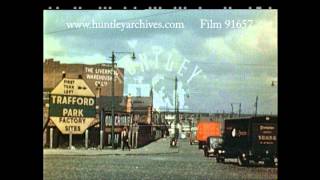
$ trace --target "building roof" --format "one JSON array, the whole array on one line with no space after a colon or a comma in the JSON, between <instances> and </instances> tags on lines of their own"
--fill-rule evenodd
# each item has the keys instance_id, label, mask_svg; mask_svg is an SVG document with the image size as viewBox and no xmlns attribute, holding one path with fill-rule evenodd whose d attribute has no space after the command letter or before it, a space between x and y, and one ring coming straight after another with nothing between
<instances>
[{"instance_id":1,"label":"building roof","mask_svg":"<svg viewBox=\"0 0 320 180\"><path fill-rule=\"evenodd\" d=\"M150 97L131 97L132 101L131 100L132 106L132 111L135 112L147 112L148 110L147 108L152 106L152 98ZM115 96L115 112L127 112L128 96ZM97 105L99 106L99 110L103 108L104 108L105 111L111 111L112 101L112 96L99 96L101 97L97 98Z\"/></svg>"},{"instance_id":2,"label":"building roof","mask_svg":"<svg viewBox=\"0 0 320 180\"><path fill-rule=\"evenodd\" d=\"M99 106L99 110L104 109L106 111L111 111L112 109L112 96L99 96L101 97L97 98L97 103L95 103ZM126 112L126 110L127 98L124 96L115 96L115 112Z\"/></svg>"},{"instance_id":3,"label":"building roof","mask_svg":"<svg viewBox=\"0 0 320 180\"><path fill-rule=\"evenodd\" d=\"M132 105L133 109L145 108L151 106L152 106L152 98L150 97L143 97L137 96L139 97L131 97L132 99Z\"/></svg>"}]
</instances>

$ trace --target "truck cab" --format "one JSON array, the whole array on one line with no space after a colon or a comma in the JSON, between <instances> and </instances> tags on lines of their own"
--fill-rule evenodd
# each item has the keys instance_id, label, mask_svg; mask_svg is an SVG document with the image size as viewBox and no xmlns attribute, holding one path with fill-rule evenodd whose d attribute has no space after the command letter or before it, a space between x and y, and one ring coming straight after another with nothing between
<instances>
[{"instance_id":1,"label":"truck cab","mask_svg":"<svg viewBox=\"0 0 320 180\"><path fill-rule=\"evenodd\" d=\"M203 149L205 144L207 144L207 138L211 136L213 136L217 137L221 136L221 123L217 121L211 121L205 120L207 121L202 121L198 122L197 127L196 139L198 140L198 147L199 149Z\"/></svg>"},{"instance_id":2,"label":"truck cab","mask_svg":"<svg viewBox=\"0 0 320 180\"><path fill-rule=\"evenodd\" d=\"M207 140L203 147L204 155L204 156L209 157L210 155L215 156L217 155L217 153L216 149L221 142L221 137L217 136L209 136L207 139Z\"/></svg>"}]
</instances>

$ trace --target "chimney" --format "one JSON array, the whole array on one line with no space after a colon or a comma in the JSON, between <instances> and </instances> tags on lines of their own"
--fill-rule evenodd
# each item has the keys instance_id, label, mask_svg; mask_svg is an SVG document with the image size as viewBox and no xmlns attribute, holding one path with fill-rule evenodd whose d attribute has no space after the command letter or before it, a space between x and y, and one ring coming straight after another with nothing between
<instances>
[{"instance_id":1,"label":"chimney","mask_svg":"<svg viewBox=\"0 0 320 180\"><path fill-rule=\"evenodd\" d=\"M148 106L147 109L147 123L150 124L151 124L151 117L152 119L151 113L152 115L152 110L151 106Z\"/></svg>"},{"instance_id":2,"label":"chimney","mask_svg":"<svg viewBox=\"0 0 320 180\"><path fill-rule=\"evenodd\" d=\"M97 85L96 89L97 91L97 97L100 97L101 93L101 89L100 82L98 82Z\"/></svg>"},{"instance_id":3,"label":"chimney","mask_svg":"<svg viewBox=\"0 0 320 180\"><path fill-rule=\"evenodd\" d=\"M66 75L65 71L62 71L62 79L66 78Z\"/></svg>"},{"instance_id":4,"label":"chimney","mask_svg":"<svg viewBox=\"0 0 320 180\"><path fill-rule=\"evenodd\" d=\"M127 112L130 113L132 112L132 99L131 94L129 94L127 100L127 104L126 109L127 107Z\"/></svg>"}]
</instances>

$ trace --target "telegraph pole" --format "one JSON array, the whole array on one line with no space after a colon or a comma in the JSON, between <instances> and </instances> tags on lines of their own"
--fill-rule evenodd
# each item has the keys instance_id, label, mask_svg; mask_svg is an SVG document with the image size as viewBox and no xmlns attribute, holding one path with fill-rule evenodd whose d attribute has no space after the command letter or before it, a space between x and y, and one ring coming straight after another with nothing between
<instances>
[{"instance_id":1,"label":"telegraph pole","mask_svg":"<svg viewBox=\"0 0 320 180\"><path fill-rule=\"evenodd\" d=\"M231 113L231 117L233 117L233 104L231 103L232 112Z\"/></svg>"},{"instance_id":2,"label":"telegraph pole","mask_svg":"<svg viewBox=\"0 0 320 180\"><path fill-rule=\"evenodd\" d=\"M178 117L179 119L178 114L178 109L177 104L178 106L177 99L177 77L175 77L175 107L176 119L175 126L178 122Z\"/></svg>"},{"instance_id":3,"label":"telegraph pole","mask_svg":"<svg viewBox=\"0 0 320 180\"><path fill-rule=\"evenodd\" d=\"M100 113L100 148L103 149L103 141L104 127L104 109L102 109Z\"/></svg>"},{"instance_id":4,"label":"telegraph pole","mask_svg":"<svg viewBox=\"0 0 320 180\"><path fill-rule=\"evenodd\" d=\"M177 77L175 77L175 117L176 115L175 120L175 127L174 125L175 131L175 136L176 136L178 132L176 132L177 130L177 124L179 120L179 115L178 106L177 91Z\"/></svg>"},{"instance_id":5,"label":"telegraph pole","mask_svg":"<svg viewBox=\"0 0 320 180\"><path fill-rule=\"evenodd\" d=\"M111 136L112 148L115 149L114 142L114 132L115 120L114 111L115 105L113 104L115 104L114 100L115 102L114 91L114 66L115 58L114 51L112 51L112 58L111 56L112 60L112 90L111 88L112 94L112 104L111 109L112 121Z\"/></svg>"},{"instance_id":6,"label":"telegraph pole","mask_svg":"<svg viewBox=\"0 0 320 180\"><path fill-rule=\"evenodd\" d=\"M255 109L255 118L257 116L258 106L258 96L256 96Z\"/></svg>"},{"instance_id":7,"label":"telegraph pole","mask_svg":"<svg viewBox=\"0 0 320 180\"><path fill-rule=\"evenodd\" d=\"M115 118L114 111L115 107L115 103L114 90L114 69L115 57L115 53L123 54L127 54L132 53L132 60L135 60L135 56L134 52L116 52L112 51L111 62L112 60L112 86L111 90L112 94L112 104L111 108L112 122L111 134L112 148L115 149L114 140L114 134Z\"/></svg>"},{"instance_id":8,"label":"telegraph pole","mask_svg":"<svg viewBox=\"0 0 320 180\"><path fill-rule=\"evenodd\" d=\"M239 105L239 118L241 115L241 103L230 103L232 108L232 114L231 114L233 118L234 110L233 106L234 104Z\"/></svg>"}]
</instances>

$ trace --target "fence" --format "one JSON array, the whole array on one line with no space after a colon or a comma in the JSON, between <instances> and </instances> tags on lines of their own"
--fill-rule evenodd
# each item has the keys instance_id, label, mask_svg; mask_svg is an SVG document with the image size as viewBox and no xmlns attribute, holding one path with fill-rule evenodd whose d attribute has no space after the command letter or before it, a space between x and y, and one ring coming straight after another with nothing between
<instances>
[{"instance_id":1,"label":"fence","mask_svg":"<svg viewBox=\"0 0 320 180\"><path fill-rule=\"evenodd\" d=\"M132 148L138 148L146 145L150 143L163 137L165 132L163 129L158 127L147 124L138 124L135 126L129 127L129 143ZM69 135L62 134L56 127L48 127L45 131L44 139L45 137L44 145L45 149L50 147L50 138L52 137L52 143L52 148L69 148ZM98 148L100 144L100 127L89 127L88 130L88 148ZM72 145L77 148L85 148L85 133L79 135L72 135ZM122 141L121 132L124 126L115 126L115 146L118 148L122 147ZM107 126L103 134L103 147L111 146L111 127ZM52 128L52 135L50 137L50 128Z\"/></svg>"}]
</instances>

